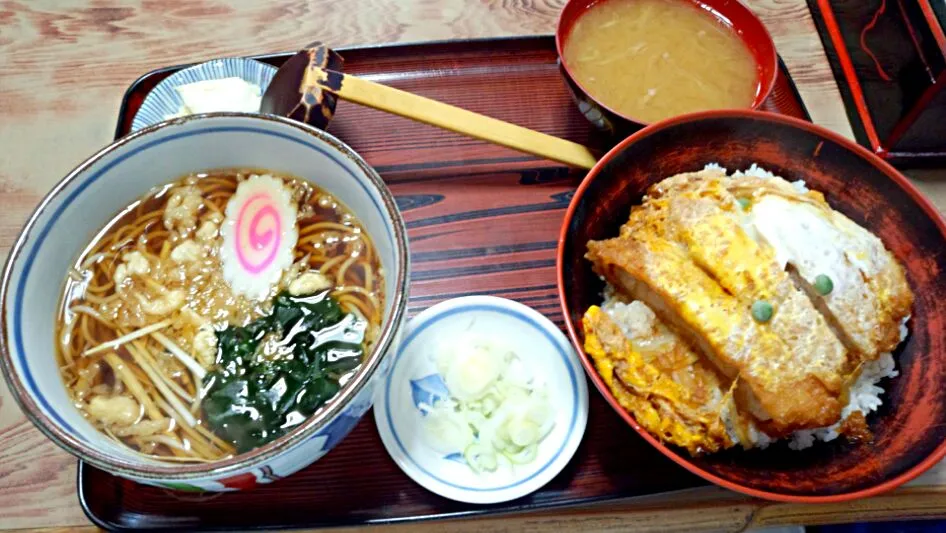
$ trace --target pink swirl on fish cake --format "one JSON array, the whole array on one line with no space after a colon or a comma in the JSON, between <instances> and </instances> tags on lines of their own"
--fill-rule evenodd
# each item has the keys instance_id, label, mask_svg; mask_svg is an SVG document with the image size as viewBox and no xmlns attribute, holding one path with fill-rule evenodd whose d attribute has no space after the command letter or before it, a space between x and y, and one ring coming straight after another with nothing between
<instances>
[{"instance_id":1,"label":"pink swirl on fish cake","mask_svg":"<svg viewBox=\"0 0 946 533\"><path fill-rule=\"evenodd\" d=\"M241 207L235 223L234 233L235 239L234 244L239 262L244 269L253 274L257 274L268 268L273 262L276 257L281 241L283 223L275 201L272 197L264 193L258 193L248 197Z\"/></svg>"}]
</instances>

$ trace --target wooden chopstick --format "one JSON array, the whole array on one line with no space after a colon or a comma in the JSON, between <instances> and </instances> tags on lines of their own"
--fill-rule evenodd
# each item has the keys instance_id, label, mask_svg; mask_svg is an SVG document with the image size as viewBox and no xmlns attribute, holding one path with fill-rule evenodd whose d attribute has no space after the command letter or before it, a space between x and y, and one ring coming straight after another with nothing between
<instances>
[{"instance_id":1,"label":"wooden chopstick","mask_svg":"<svg viewBox=\"0 0 946 533\"><path fill-rule=\"evenodd\" d=\"M580 144L532 130L411 93L338 72L311 66L305 72L304 87L317 86L346 100L431 125L579 168L590 169L597 163L597 156L588 148Z\"/></svg>"}]
</instances>

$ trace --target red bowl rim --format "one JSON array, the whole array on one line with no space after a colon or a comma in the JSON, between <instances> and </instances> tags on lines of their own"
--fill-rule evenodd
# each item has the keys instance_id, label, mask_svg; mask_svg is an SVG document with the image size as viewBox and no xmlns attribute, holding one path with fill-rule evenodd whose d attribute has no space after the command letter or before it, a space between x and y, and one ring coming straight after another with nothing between
<instances>
[{"instance_id":1,"label":"red bowl rim","mask_svg":"<svg viewBox=\"0 0 946 533\"><path fill-rule=\"evenodd\" d=\"M571 5L580 2L594 4L604 0L568 0L561 10L556 25L555 38L557 54L562 68L570 80L586 95L598 105L619 117L632 123L644 126L659 123L640 120L619 112L602 102L596 97L575 77L564 59L563 51L564 47L563 23L564 15ZM770 69L771 75L760 81L762 89L751 105L747 110L758 110L763 103L769 98L774 89L779 72L778 55L775 44L768 29L758 16L740 0L731 0L732 9L742 9L758 24L762 31L767 43L772 51ZM702 4L704 0L685 0Z\"/></svg>"},{"instance_id":2,"label":"red bowl rim","mask_svg":"<svg viewBox=\"0 0 946 533\"><path fill-rule=\"evenodd\" d=\"M642 437L666 456L689 471L715 484L750 496L776 501L796 503L835 503L873 496L889 491L917 477L935 465L946 456L946 441L942 442L931 454L905 472L871 487L850 492L823 496L794 495L755 489L724 479L705 470L674 452L639 425L630 413L621 407L590 361L579 338L565 297L563 271L565 244L570 224L583 195L604 167L628 146L649 135L679 124L710 119L745 118L774 122L802 129L823 137L859 155L882 172L913 199L936 225L942 235L946 236L946 221L935 206L905 177L881 158L837 133L803 120L775 113L747 110L711 110L672 117L645 128L626 138L605 154L580 183L567 209L560 231L556 259L556 273L559 298L568 335L588 376L611 407Z\"/></svg>"}]
</instances>

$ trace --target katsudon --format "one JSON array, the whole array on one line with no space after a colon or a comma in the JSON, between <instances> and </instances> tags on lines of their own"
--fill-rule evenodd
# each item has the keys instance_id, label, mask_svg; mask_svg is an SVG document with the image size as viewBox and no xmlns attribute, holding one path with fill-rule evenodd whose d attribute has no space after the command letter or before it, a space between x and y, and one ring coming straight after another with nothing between
<instances>
[{"instance_id":1,"label":"katsudon","mask_svg":"<svg viewBox=\"0 0 946 533\"><path fill-rule=\"evenodd\" d=\"M790 182L755 166L732 174L715 164L700 171L678 174L653 185L614 238L588 242L586 258L607 284L602 305L589 308L583 318L585 349L618 402L653 436L697 455L735 447L760 448L785 438L795 450L842 436L854 440L871 439L865 416L880 406L881 379L897 375L891 353L904 338L914 298L901 266L878 238L831 207L820 192L808 190L803 182Z\"/></svg>"}]
</instances>

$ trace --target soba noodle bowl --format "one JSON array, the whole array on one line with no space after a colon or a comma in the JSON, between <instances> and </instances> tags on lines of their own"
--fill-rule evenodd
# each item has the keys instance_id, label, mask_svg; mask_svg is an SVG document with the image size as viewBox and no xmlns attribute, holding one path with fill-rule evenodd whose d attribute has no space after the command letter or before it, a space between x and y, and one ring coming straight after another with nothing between
<instances>
[{"instance_id":1,"label":"soba noodle bowl","mask_svg":"<svg viewBox=\"0 0 946 533\"><path fill-rule=\"evenodd\" d=\"M76 406L95 427L141 454L164 461L189 462L214 461L258 447L290 431L335 396L356 371L380 331L383 310L384 276L372 242L352 213L329 193L293 176L257 176L260 172L230 170L190 175L149 193L113 218L78 258L64 285L56 340L61 375ZM253 188L273 189L274 196L285 198L286 208L268 206L254 214L248 231L237 225L230 228L233 235L249 235L248 253L284 260L270 263L274 281L255 293L261 284L240 254L241 268L225 252L232 211L250 204L227 207Z\"/></svg>"}]
</instances>

